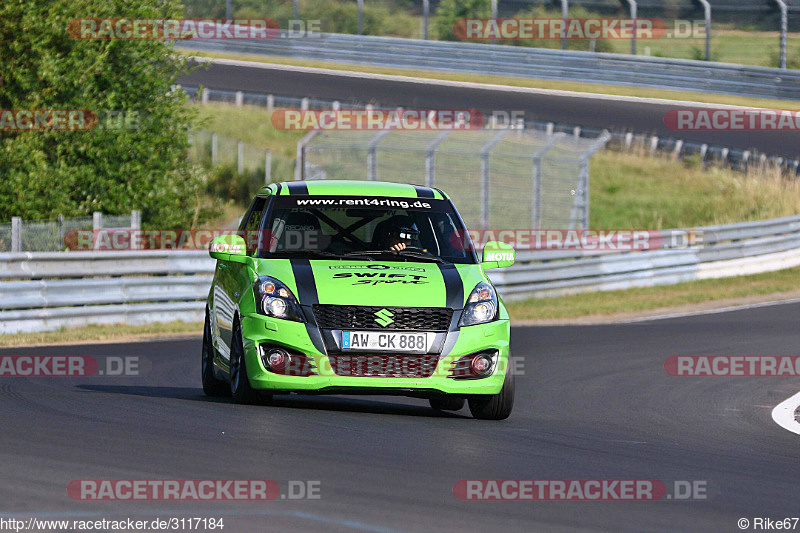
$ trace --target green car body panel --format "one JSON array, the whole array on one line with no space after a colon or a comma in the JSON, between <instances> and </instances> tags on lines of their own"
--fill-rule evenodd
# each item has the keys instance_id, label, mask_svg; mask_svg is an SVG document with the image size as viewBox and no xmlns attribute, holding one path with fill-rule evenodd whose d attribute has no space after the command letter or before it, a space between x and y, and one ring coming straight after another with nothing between
<instances>
[{"instance_id":1,"label":"green car body panel","mask_svg":"<svg viewBox=\"0 0 800 533\"><path fill-rule=\"evenodd\" d=\"M220 379L229 380L232 331L236 322L241 329L246 367L252 389L277 393L289 392L386 393L427 397L447 394L465 397L496 395L501 391L509 368L510 323L507 309L498 296L496 315L490 322L469 326L457 326L467 299L480 282L492 284L484 271L490 263L451 264L405 258L397 261L338 258L302 259L226 255L227 247L241 245L241 237L229 236L212 241L212 255L218 259L208 303L214 350L214 372ZM338 375L332 367L326 343L314 319L312 308L315 304L393 308L451 308L454 312L452 321L438 352L438 361L431 377L399 377ZM406 199L412 201L433 199L453 205L443 191L409 185L379 182L322 180L307 182L291 182L266 186L258 194L269 199L293 194L332 197L362 196ZM259 311L262 300L256 292L257 279L266 275L284 284L296 299L306 320L300 321L277 318ZM290 353L303 354L313 360L314 375L285 375L270 371L259 349L261 345L280 346ZM476 379L455 379L449 375L453 365L461 357L488 350L497 351L496 362L490 375ZM381 316L390 321L390 314L376 316L374 329L381 330ZM213 253L214 244L219 242L218 253ZM369 269L378 262L381 270Z\"/></svg>"}]
</instances>

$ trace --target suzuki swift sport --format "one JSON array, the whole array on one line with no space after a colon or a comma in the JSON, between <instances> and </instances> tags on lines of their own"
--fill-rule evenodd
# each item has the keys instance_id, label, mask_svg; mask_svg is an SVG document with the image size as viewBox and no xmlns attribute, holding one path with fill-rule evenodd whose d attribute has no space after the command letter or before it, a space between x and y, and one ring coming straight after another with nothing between
<instances>
[{"instance_id":1,"label":"suzuki swift sport","mask_svg":"<svg viewBox=\"0 0 800 533\"><path fill-rule=\"evenodd\" d=\"M514 264L514 248L499 242L486 243L480 262L463 223L448 195L437 189L395 183L334 180L272 184L259 191L236 233L212 240L209 253L217 262L206 310L202 357L202 383L206 395L231 394L236 403L256 403L269 400L275 393L388 394L427 398L434 409L459 411L467 401L473 417L484 419L507 419L514 401L514 381L509 366L509 314L484 271Z\"/></svg>"}]
</instances>

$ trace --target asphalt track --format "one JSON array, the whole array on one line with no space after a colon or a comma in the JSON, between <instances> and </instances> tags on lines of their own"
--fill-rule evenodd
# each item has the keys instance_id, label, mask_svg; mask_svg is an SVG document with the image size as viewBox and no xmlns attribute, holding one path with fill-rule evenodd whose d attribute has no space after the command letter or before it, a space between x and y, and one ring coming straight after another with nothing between
<instances>
[{"instance_id":1,"label":"asphalt track","mask_svg":"<svg viewBox=\"0 0 800 533\"><path fill-rule=\"evenodd\" d=\"M743 150L755 149L765 154L794 158L800 156L800 131L754 132L712 131L670 131L664 123L664 115L671 109L687 109L695 106L678 103L668 104L640 101L599 99L591 95L584 97L530 93L493 88L480 88L439 85L379 79L361 76L355 77L347 73L335 74L285 70L280 67L229 65L215 63L180 79L180 83L189 86L202 86L215 89L324 99L363 104L369 103L405 107L411 109L478 109L485 113L492 111L523 111L526 120L548 121L591 128L631 131Z\"/></svg>"},{"instance_id":2,"label":"asphalt track","mask_svg":"<svg viewBox=\"0 0 800 533\"><path fill-rule=\"evenodd\" d=\"M238 406L225 399L207 399L200 389L200 339L121 344L4 349L0 354L139 356L146 371L140 377L10 378L0 379L0 470L0 518L225 517L225 532L296 531L738 531L738 518L800 516L800 437L779 427L770 417L771 408L800 390L797 378L684 378L667 376L662 365L669 355L796 355L800 303L624 325L513 328L511 353L524 358L524 376L518 377L515 410L506 422L489 422L470 419L466 410L453 415L434 412L422 400L386 397L289 397L272 406ZM693 501L589 502L464 502L454 497L453 484L462 479L619 479L700 480L708 482L709 499ZM289 480L320 480L321 499L261 502L91 502L70 500L65 489L72 479L275 479L284 490Z\"/></svg>"}]
</instances>

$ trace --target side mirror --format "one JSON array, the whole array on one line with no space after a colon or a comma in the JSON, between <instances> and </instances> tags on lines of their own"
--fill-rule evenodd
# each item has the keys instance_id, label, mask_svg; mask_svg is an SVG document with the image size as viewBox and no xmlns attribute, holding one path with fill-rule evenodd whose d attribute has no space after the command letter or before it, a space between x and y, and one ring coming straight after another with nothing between
<instances>
[{"instance_id":1,"label":"side mirror","mask_svg":"<svg viewBox=\"0 0 800 533\"><path fill-rule=\"evenodd\" d=\"M490 241L484 246L482 258L482 266L484 270L512 266L515 261L515 250L511 245L497 241Z\"/></svg>"},{"instance_id":2,"label":"side mirror","mask_svg":"<svg viewBox=\"0 0 800 533\"><path fill-rule=\"evenodd\" d=\"M244 263L247 257L246 252L246 245L245 241L241 236L233 234L234 235L224 235L214 238L211 242L209 248L209 253L212 258L223 261L228 261L240 263Z\"/></svg>"}]
</instances>

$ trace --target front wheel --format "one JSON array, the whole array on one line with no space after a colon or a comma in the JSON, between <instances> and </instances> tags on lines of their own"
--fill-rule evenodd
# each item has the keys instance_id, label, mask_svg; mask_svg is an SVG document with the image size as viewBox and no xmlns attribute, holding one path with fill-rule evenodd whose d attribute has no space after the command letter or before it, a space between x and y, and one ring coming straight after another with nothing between
<instances>
[{"instance_id":1,"label":"front wheel","mask_svg":"<svg viewBox=\"0 0 800 533\"><path fill-rule=\"evenodd\" d=\"M206 306L202 350L202 384L204 393L209 396L222 396L229 393L229 389L227 385L224 381L217 379L214 375L214 362L216 351L213 345L210 323L209 310Z\"/></svg>"},{"instance_id":2,"label":"front wheel","mask_svg":"<svg viewBox=\"0 0 800 533\"><path fill-rule=\"evenodd\" d=\"M512 410L514 402L514 378L508 368L505 378L503 386L499 393L485 398L473 398L469 399L469 409L475 419L494 420L502 420L508 418Z\"/></svg>"},{"instance_id":3,"label":"front wheel","mask_svg":"<svg viewBox=\"0 0 800 533\"><path fill-rule=\"evenodd\" d=\"M257 404L269 398L269 396L261 393L251 387L249 377L244 350L241 328L237 318L234 322L230 354L230 386L231 394L235 403L240 404Z\"/></svg>"}]
</instances>

